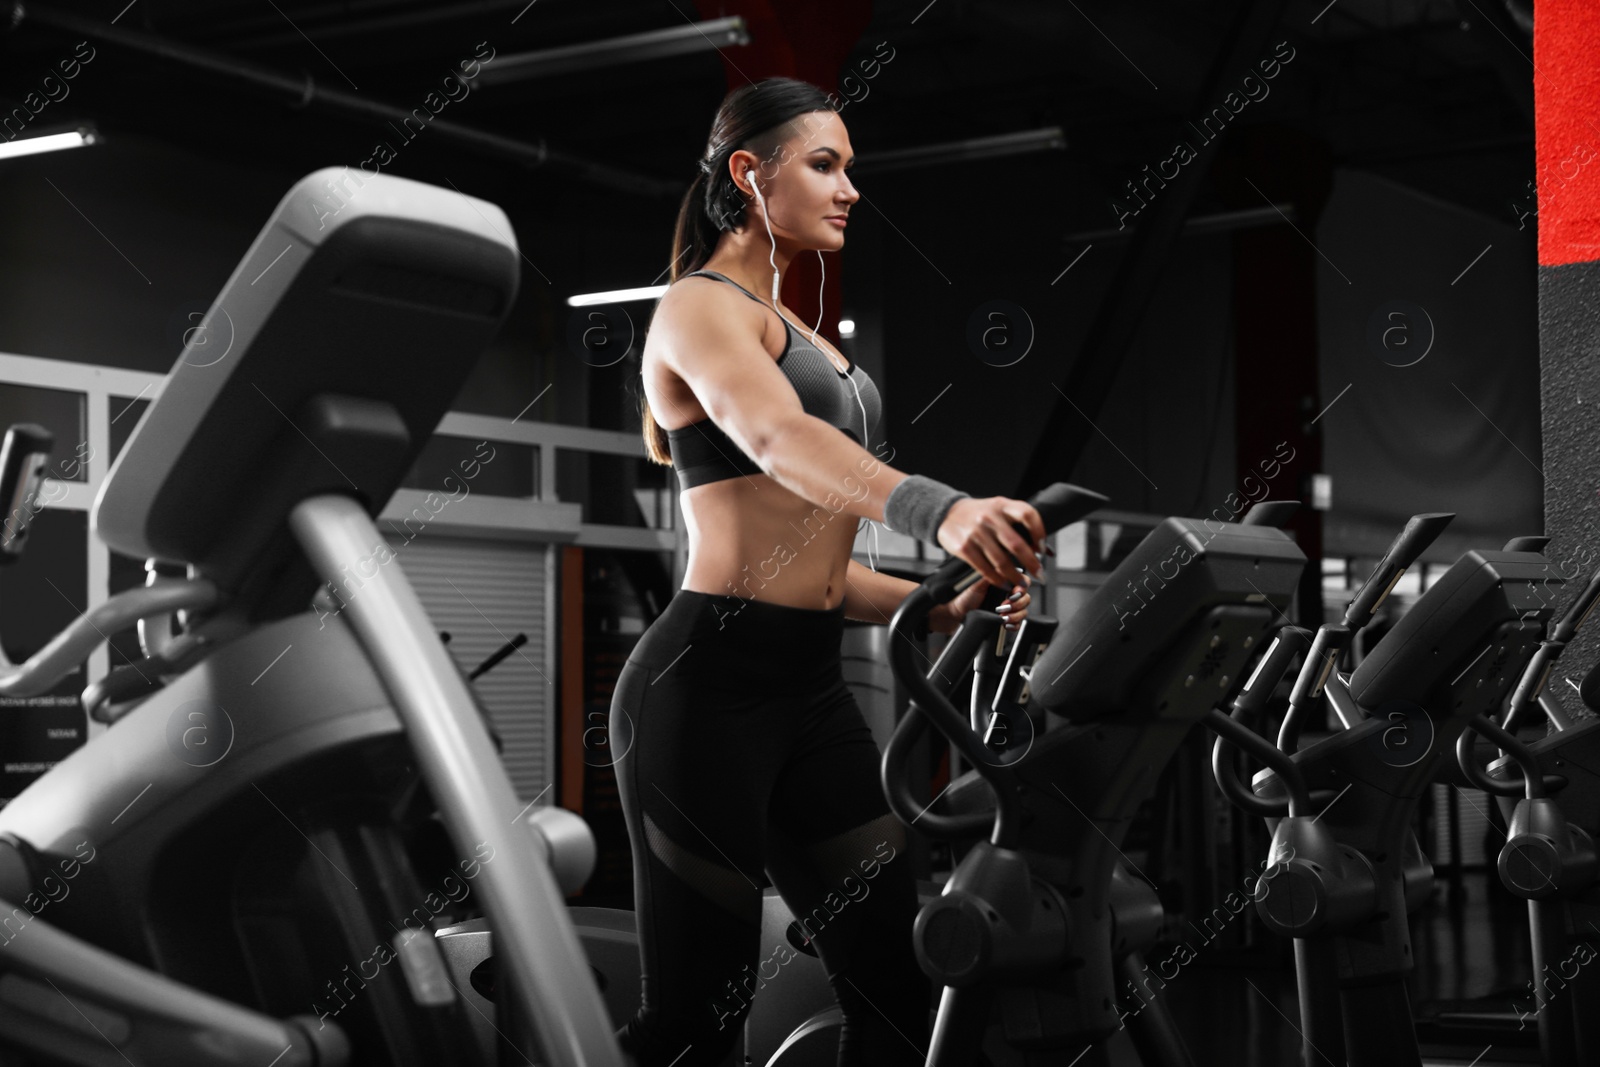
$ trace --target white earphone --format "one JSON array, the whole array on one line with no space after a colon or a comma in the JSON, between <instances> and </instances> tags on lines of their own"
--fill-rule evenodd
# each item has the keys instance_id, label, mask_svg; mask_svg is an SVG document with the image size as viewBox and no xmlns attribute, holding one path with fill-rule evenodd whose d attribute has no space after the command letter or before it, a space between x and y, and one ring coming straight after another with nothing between
<instances>
[{"instance_id":1,"label":"white earphone","mask_svg":"<svg viewBox=\"0 0 1600 1067\"><path fill-rule=\"evenodd\" d=\"M769 253L769 263L773 268L771 301L774 311L788 322L777 305L779 292L779 274L775 261L775 239L772 232L764 198L754 178L752 169L746 167L744 174L757 200L763 208L762 214L771 245ZM822 275L819 284L819 319L812 332L812 343L821 352L817 336L823 312L823 287L825 283L825 262L818 248L819 266ZM869 448L867 425L867 414L852 372L847 377L853 389L863 417L863 448ZM875 544L877 529L876 522L863 518L869 523ZM869 549L869 567L876 572L872 556L874 552Z\"/></svg>"}]
</instances>

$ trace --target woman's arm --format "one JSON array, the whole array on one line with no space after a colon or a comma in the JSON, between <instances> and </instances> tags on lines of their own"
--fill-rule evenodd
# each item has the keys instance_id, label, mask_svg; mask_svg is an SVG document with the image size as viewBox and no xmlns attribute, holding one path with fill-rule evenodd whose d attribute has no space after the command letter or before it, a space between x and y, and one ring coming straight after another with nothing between
<instances>
[{"instance_id":1,"label":"woman's arm","mask_svg":"<svg viewBox=\"0 0 1600 1067\"><path fill-rule=\"evenodd\" d=\"M764 349L761 340L766 317L749 299L721 282L694 280L672 286L659 304L651 334L661 336L667 365L689 385L706 414L767 474L785 488L829 512L882 521L888 496L908 474L893 468L837 428L805 411L791 382ZM684 287L696 281L704 286L698 293Z\"/></svg>"},{"instance_id":2,"label":"woman's arm","mask_svg":"<svg viewBox=\"0 0 1600 1067\"><path fill-rule=\"evenodd\" d=\"M662 299L651 331L661 337L670 368L689 385L706 414L771 478L798 496L832 513L883 521L889 496L909 475L890 466L835 427L805 411L794 388L761 345L764 320L750 318L761 313L741 293L701 291L700 298L683 305L682 286L675 284ZM1043 542L1046 532L1039 514L1029 503L1001 497L974 499L962 496L951 504L938 530L909 531L968 561L997 586L1010 585L1012 557L1036 574L1042 568L1030 541L1017 533L1013 524L1027 525L1035 542ZM715 290L730 288L707 281Z\"/></svg>"},{"instance_id":3,"label":"woman's arm","mask_svg":"<svg viewBox=\"0 0 1600 1067\"><path fill-rule=\"evenodd\" d=\"M887 625L903 600L917 587L917 583L870 569L852 558L848 564L845 578L846 588L844 601L845 617L851 620Z\"/></svg>"}]
</instances>

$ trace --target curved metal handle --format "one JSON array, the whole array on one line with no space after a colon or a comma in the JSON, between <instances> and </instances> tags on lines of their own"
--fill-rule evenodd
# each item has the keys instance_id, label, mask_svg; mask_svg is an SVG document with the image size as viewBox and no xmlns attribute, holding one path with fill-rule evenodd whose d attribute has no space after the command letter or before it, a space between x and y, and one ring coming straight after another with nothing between
<instances>
[{"instance_id":1,"label":"curved metal handle","mask_svg":"<svg viewBox=\"0 0 1600 1067\"><path fill-rule=\"evenodd\" d=\"M455 667L403 572L392 562L382 567L345 606L344 614L399 715L424 778L457 851L462 855L489 850L478 881L496 941L497 955L507 965L517 1009L531 1022L552 1067L625 1067L613 1027L549 861L549 843L516 817L521 805L477 713L463 676ZM343 567L355 567L383 539L361 503L349 497L331 494L309 498L293 508L288 525L321 578L336 582Z\"/></svg>"},{"instance_id":2,"label":"curved metal handle","mask_svg":"<svg viewBox=\"0 0 1600 1067\"><path fill-rule=\"evenodd\" d=\"M1014 774L991 763L991 755L972 731L968 718L959 712L932 679L943 676L940 668L953 651L960 656L954 663L968 664L986 636L965 623L927 676L913 659L918 647L917 636L933 609L958 595L982 576L961 558L952 557L906 597L891 620L890 663L894 674L911 693L912 701L886 749L881 766L881 781L890 807L907 826L915 822L923 833L936 838L971 838L990 828L993 843L1004 846L1019 829L1020 809ZM945 816L918 810L919 801L910 795L906 771L912 747L925 731L929 719L993 787L1000 801L994 817L984 814ZM1101 494L1062 482L1053 484L1029 499L1050 533L1095 511L1108 500ZM1013 524L1020 534L1028 536L1021 524Z\"/></svg>"},{"instance_id":3,"label":"curved metal handle","mask_svg":"<svg viewBox=\"0 0 1600 1067\"><path fill-rule=\"evenodd\" d=\"M1532 751L1513 735L1481 715L1475 715L1458 735L1456 747L1457 761L1465 777L1476 787L1491 795L1510 796L1525 794L1526 799L1542 799L1551 791L1565 785L1565 779L1554 775L1544 775ZM1523 775L1521 785L1513 779L1499 780L1491 778L1475 759L1474 742L1481 733L1515 760Z\"/></svg>"}]
</instances>

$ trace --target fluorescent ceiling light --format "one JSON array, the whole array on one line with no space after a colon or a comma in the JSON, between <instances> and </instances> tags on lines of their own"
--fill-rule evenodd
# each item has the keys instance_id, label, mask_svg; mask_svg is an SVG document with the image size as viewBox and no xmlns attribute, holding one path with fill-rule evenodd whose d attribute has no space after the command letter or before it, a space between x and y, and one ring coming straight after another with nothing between
<instances>
[{"instance_id":1,"label":"fluorescent ceiling light","mask_svg":"<svg viewBox=\"0 0 1600 1067\"><path fill-rule=\"evenodd\" d=\"M583 294L571 296L567 300L568 306L575 307L653 299L666 292L668 285L660 285Z\"/></svg>"},{"instance_id":2,"label":"fluorescent ceiling light","mask_svg":"<svg viewBox=\"0 0 1600 1067\"><path fill-rule=\"evenodd\" d=\"M0 144L0 158L16 157L64 149L82 147L96 143L97 137L93 130L85 128L66 133L50 134L18 139Z\"/></svg>"},{"instance_id":3,"label":"fluorescent ceiling light","mask_svg":"<svg viewBox=\"0 0 1600 1067\"><path fill-rule=\"evenodd\" d=\"M723 18L542 50L496 56L492 65L484 66L478 76L480 86L594 70L602 67L718 49L722 47L749 45L750 36L744 20L737 16Z\"/></svg>"}]
</instances>

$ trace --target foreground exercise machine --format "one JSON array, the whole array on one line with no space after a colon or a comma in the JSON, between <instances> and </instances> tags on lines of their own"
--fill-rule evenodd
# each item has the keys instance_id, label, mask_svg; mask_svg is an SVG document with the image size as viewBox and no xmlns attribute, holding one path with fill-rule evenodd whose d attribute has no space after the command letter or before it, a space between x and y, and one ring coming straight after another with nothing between
<instances>
[{"instance_id":1,"label":"foreground exercise machine","mask_svg":"<svg viewBox=\"0 0 1600 1067\"><path fill-rule=\"evenodd\" d=\"M1138 954L1156 941L1164 911L1151 885L1126 869L1120 845L1133 819L1187 733L1237 690L1292 597L1306 559L1287 534L1269 525L1224 524L1172 517L1157 526L1076 614L1066 621L1025 619L1018 646L1035 620L1054 628L1053 636L1034 662L1010 664L996 686L996 709L1011 703L1047 722L1049 728L1026 737L1031 714L1007 714L1007 745L996 748L944 695L914 661L910 636L930 611L978 579L960 559L950 560L907 597L892 621L891 660L914 702L883 755L884 786L896 815L920 832L968 845L940 896L923 907L913 929L919 964L942 988L928 1062L933 1067L967 1067L985 1057L994 1064L1068 1062L1124 1025L1116 1004L1118 983L1139 972ZM909 755L931 722L972 766L933 806L910 793ZM1163 1004L1156 1001L1126 1021L1143 1060L1152 1065L1190 1062ZM951 646L957 656L972 654L959 631ZM1026 684L1017 690L1006 681L1015 671Z\"/></svg>"},{"instance_id":2,"label":"foreground exercise machine","mask_svg":"<svg viewBox=\"0 0 1600 1067\"><path fill-rule=\"evenodd\" d=\"M499 1030L550 1065L622 1067L623 1058L562 899L593 864L593 839L576 815L519 803L469 693L372 518L386 503L510 309L519 273L510 224L494 205L403 179L327 170L303 178L282 201L208 312L212 345L186 348L104 483L92 515L96 532L115 551L184 565L186 574L113 596L23 664L0 666L0 694L41 693L70 672L112 631L181 611L183 633L158 638L140 668L151 683L114 725L47 772L0 812L0 897L9 916L0 963L0 1044L75 1065L487 1064L465 1031L468 1006L451 982L429 927L468 895L486 911L498 938ZM429 870L411 815L436 807L449 866ZM337 598L337 614L306 611L319 585ZM127 696L119 680L107 704Z\"/></svg>"}]
</instances>

